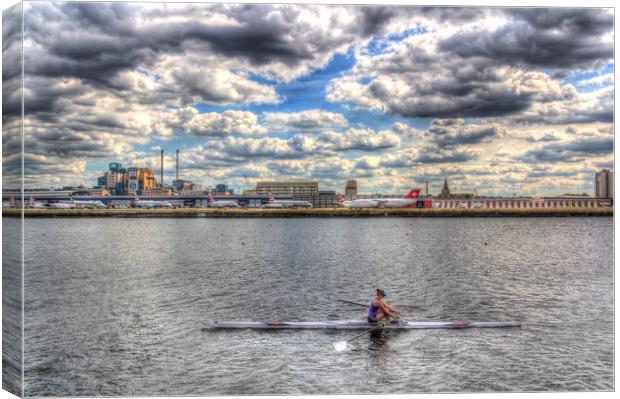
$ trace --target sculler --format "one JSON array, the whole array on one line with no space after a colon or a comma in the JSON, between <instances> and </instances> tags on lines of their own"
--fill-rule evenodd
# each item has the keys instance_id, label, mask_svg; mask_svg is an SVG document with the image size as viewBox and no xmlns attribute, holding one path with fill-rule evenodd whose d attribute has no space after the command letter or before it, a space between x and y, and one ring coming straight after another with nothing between
<instances>
[{"instance_id":1,"label":"sculler","mask_svg":"<svg viewBox=\"0 0 620 399\"><path fill-rule=\"evenodd\" d=\"M387 318L392 319L398 319L400 316L400 312L398 309L394 308L387 303L384 298L388 297L386 293L382 288L376 288L376 295L369 304L368 310L367 319L369 323L378 323L383 321Z\"/></svg>"}]
</instances>

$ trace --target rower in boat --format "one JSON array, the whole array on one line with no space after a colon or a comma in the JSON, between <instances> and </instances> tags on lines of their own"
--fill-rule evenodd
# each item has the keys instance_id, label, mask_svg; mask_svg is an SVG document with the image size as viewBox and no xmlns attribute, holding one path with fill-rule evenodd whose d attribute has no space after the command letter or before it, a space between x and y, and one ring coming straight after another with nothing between
<instances>
[{"instance_id":1,"label":"rower in boat","mask_svg":"<svg viewBox=\"0 0 620 399\"><path fill-rule=\"evenodd\" d=\"M400 316L400 311L397 309L389 305L385 300L387 296L386 292L380 288L376 288L376 296L370 301L368 309L367 319L369 323L381 323L385 321L398 319Z\"/></svg>"}]
</instances>

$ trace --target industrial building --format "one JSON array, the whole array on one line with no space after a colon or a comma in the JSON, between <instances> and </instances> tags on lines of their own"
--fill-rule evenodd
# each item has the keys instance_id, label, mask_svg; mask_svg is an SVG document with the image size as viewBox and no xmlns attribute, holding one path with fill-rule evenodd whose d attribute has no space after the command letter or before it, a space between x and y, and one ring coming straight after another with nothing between
<instances>
[{"instance_id":1,"label":"industrial building","mask_svg":"<svg viewBox=\"0 0 620 399\"><path fill-rule=\"evenodd\" d=\"M357 181L355 180L350 180L346 182L345 192L345 196L347 200L352 200L356 199L358 194L357 189Z\"/></svg>"},{"instance_id":2,"label":"industrial building","mask_svg":"<svg viewBox=\"0 0 620 399\"><path fill-rule=\"evenodd\" d=\"M293 200L310 202L314 208L334 208L337 204L338 198L335 191L323 190L319 190L319 185L318 181L288 181L284 182L274 181L257 182L256 189L245 191L244 195L263 196L271 194L283 200L282 196L287 196Z\"/></svg>"},{"instance_id":3,"label":"industrial building","mask_svg":"<svg viewBox=\"0 0 620 399\"><path fill-rule=\"evenodd\" d=\"M135 167L123 168L121 164L116 162L109 163L109 170L105 172L103 176L99 177L97 181L98 186L107 190L116 195L121 195L136 194L140 195L155 189L155 176L151 168L143 168Z\"/></svg>"},{"instance_id":4,"label":"industrial building","mask_svg":"<svg viewBox=\"0 0 620 399\"><path fill-rule=\"evenodd\" d=\"M234 195L234 190L230 188L229 188L227 184L216 184L215 189L215 193L218 195Z\"/></svg>"},{"instance_id":5,"label":"industrial building","mask_svg":"<svg viewBox=\"0 0 620 399\"><path fill-rule=\"evenodd\" d=\"M201 185L198 184L191 181L181 179L177 179L172 182L172 186L174 187L175 191L180 192L193 191L197 191L201 190Z\"/></svg>"},{"instance_id":6,"label":"industrial building","mask_svg":"<svg viewBox=\"0 0 620 399\"><path fill-rule=\"evenodd\" d=\"M127 169L126 182L126 194L139 194L143 193L148 190L155 190L155 176L151 168L145 168L131 167Z\"/></svg>"},{"instance_id":7,"label":"industrial building","mask_svg":"<svg viewBox=\"0 0 620 399\"><path fill-rule=\"evenodd\" d=\"M601 198L605 198L614 199L614 172L604 169L595 174L595 197Z\"/></svg>"},{"instance_id":8,"label":"industrial building","mask_svg":"<svg viewBox=\"0 0 620 399\"><path fill-rule=\"evenodd\" d=\"M297 196L318 196L319 192L318 181L291 181L287 182L269 181L257 182L255 191L256 195L266 195L270 193L274 195L290 195L294 197Z\"/></svg>"},{"instance_id":9,"label":"industrial building","mask_svg":"<svg viewBox=\"0 0 620 399\"><path fill-rule=\"evenodd\" d=\"M104 188L108 190L112 193L117 195L121 195L125 194L125 178L127 171L121 164L116 162L109 163L109 170L105 172L103 176L102 176L97 179L97 183L98 187Z\"/></svg>"}]
</instances>

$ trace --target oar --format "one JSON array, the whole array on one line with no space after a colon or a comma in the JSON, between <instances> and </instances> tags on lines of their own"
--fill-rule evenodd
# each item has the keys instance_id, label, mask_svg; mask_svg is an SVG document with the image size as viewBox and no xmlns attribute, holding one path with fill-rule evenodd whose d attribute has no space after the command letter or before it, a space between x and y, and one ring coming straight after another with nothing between
<instances>
[{"instance_id":1,"label":"oar","mask_svg":"<svg viewBox=\"0 0 620 399\"><path fill-rule=\"evenodd\" d=\"M349 304L356 305L363 307L368 308L368 306L369 305L365 304L354 302L338 299L337 301Z\"/></svg>"},{"instance_id":2,"label":"oar","mask_svg":"<svg viewBox=\"0 0 620 399\"><path fill-rule=\"evenodd\" d=\"M368 330L367 330L360 334L346 340L333 343L334 348L337 352L341 352L347 349L347 343L356 339L368 333L380 328L382 328L386 325L383 323L379 323L378 325ZM388 319L387 324L391 321Z\"/></svg>"},{"instance_id":3,"label":"oar","mask_svg":"<svg viewBox=\"0 0 620 399\"><path fill-rule=\"evenodd\" d=\"M368 308L368 304L364 304L356 302L354 302L338 299L337 301L349 304L356 305L362 307ZM399 307L404 308L408 308L422 310L426 310L423 308L418 306L412 305L398 305Z\"/></svg>"}]
</instances>

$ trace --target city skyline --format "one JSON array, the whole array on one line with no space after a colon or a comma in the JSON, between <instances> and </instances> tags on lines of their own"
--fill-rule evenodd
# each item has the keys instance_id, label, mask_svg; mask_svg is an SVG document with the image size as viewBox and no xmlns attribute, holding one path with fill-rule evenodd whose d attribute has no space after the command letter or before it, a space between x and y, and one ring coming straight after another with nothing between
<instances>
[{"instance_id":1,"label":"city skyline","mask_svg":"<svg viewBox=\"0 0 620 399\"><path fill-rule=\"evenodd\" d=\"M593 174L604 168L613 170L613 14L611 9L439 8L380 6L352 6L108 3L42 3L26 3L24 10L25 111L25 159L26 187L92 185L110 162L153 168L159 179L159 150L165 149L165 182L174 180L175 150L181 149L180 177L207 186L226 181L233 188L262 180L318 180L323 189L342 191L347 180L356 179L365 192L403 192L431 181L430 191L439 193L445 177L461 192L476 191L490 195L511 195L515 190L538 195L593 192ZM16 85L15 65L5 63L4 104L10 110L20 98L9 89ZM19 142L4 135L5 174L11 175L11 156ZM5 57L15 55L19 42L5 34ZM16 120L4 115L5 129L17 129Z\"/></svg>"}]
</instances>

